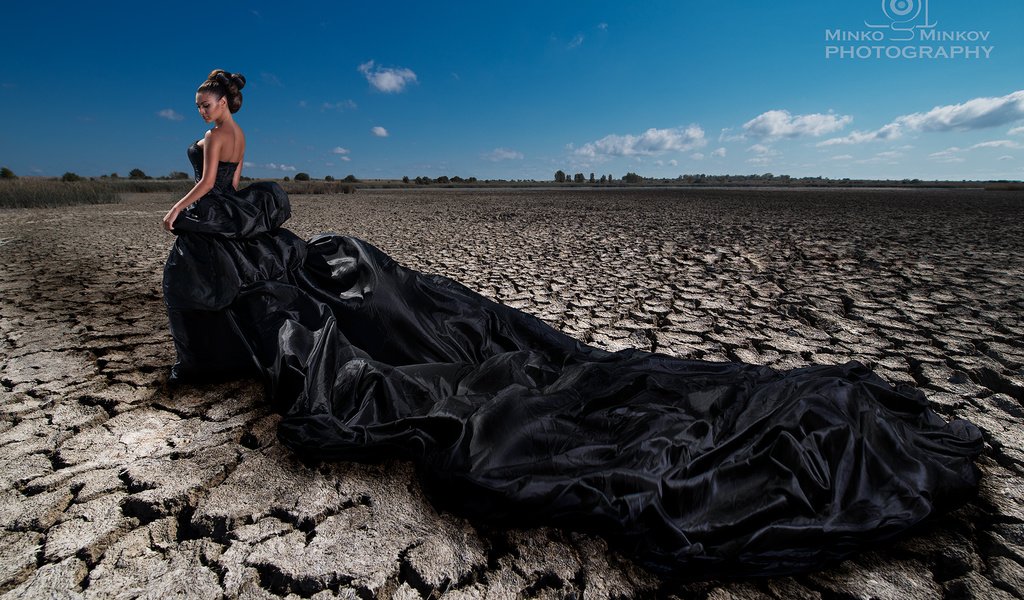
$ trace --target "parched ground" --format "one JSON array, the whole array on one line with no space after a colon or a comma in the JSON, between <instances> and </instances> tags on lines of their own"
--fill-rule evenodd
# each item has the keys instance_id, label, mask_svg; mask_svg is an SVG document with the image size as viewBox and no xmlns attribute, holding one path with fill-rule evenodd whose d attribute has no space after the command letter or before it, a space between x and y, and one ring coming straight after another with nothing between
<instances>
[{"instance_id":1,"label":"parched ground","mask_svg":"<svg viewBox=\"0 0 1024 600\"><path fill-rule=\"evenodd\" d=\"M608 549L602 539L553 529L495 530L432 509L406 463L304 465L275 441L276 416L268 411L256 380L169 390L164 380L174 355L161 294L161 269L173 239L159 227L172 196L134 195L121 204L0 212L0 593L5 598L151 597L542 598L674 597L685 598L1024 598L1024 198L1020 194L972 191L772 191L698 190L444 191L367 191L336 197L295 196L289 228L305 238L326 230L364 237L412 268L444 274L594 344L614 349L629 345L687 357L761 363L783 368L859 359L889 379L923 387L940 414L970 419L986 433L982 488L976 500L895 543L818 573L784 578L675 585L661 581Z\"/></svg>"}]
</instances>

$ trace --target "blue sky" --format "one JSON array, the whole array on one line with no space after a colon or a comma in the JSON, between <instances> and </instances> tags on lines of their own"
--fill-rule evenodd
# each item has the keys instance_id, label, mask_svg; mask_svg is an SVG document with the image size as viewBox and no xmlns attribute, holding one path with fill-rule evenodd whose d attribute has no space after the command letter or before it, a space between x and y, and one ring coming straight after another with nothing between
<instances>
[{"instance_id":1,"label":"blue sky","mask_svg":"<svg viewBox=\"0 0 1024 600\"><path fill-rule=\"evenodd\" d=\"M0 163L21 175L126 173L137 166L153 176L188 170L185 148L208 128L195 111L194 90L213 67L245 73L244 106L235 117L247 132L246 176L278 177L304 171L314 176L379 178L451 175L549 180L555 171L673 177L685 173L763 173L854 178L1023 179L1024 167L1024 1L874 0L575 2L517 2L145 3L17 3L5 6L4 69L0 71ZM826 39L836 31L850 40Z\"/></svg>"}]
</instances>

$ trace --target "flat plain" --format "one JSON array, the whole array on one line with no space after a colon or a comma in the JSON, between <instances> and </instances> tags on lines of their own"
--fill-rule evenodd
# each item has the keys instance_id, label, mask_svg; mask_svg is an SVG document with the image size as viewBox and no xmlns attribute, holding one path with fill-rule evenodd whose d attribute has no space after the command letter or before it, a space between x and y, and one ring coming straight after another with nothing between
<instances>
[{"instance_id":1,"label":"flat plain","mask_svg":"<svg viewBox=\"0 0 1024 600\"><path fill-rule=\"evenodd\" d=\"M256 380L169 389L165 379L174 354L161 293L162 266L173 240L159 222L176 197L159 193L127 195L123 203L0 211L0 593L5 598L201 597L492 598L1024 598L1024 193L977 190L655 189L494 190L364 190L344 196L293 196L289 229L306 238L324 231L368 239L405 266L453 278L485 295L536 315L573 336L608 349L635 347L691 358L766 364L780 369L858 359L890 381L920 386L942 416L971 419L985 434L980 494L962 509L934 520L895 542L822 571L790 577L681 584L658 579L608 547L602 538L555 529L496 529L433 510L407 464L300 463L275 440L276 422Z\"/></svg>"}]
</instances>

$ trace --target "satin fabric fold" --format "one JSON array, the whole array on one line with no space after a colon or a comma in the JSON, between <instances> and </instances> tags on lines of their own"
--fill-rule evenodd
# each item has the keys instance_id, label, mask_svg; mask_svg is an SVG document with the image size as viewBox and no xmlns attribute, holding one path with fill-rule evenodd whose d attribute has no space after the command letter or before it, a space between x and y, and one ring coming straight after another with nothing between
<instances>
[{"instance_id":1,"label":"satin fabric fold","mask_svg":"<svg viewBox=\"0 0 1024 600\"><path fill-rule=\"evenodd\" d=\"M639 350L605 351L571 338L530 315L491 300L450 279L404 268L370 243L351 236L323 234L304 241L281 226L290 213L287 195L271 182L235 191L229 186L207 194L173 224L178 235L164 269L164 292L178 357L173 374L176 380L205 380L242 374L261 376L273 406L284 415L277 435L294 452L313 459L375 461L393 456L414 461L429 497L443 509L496 524L557 526L597 533L652 570L680 579L788 574L821 567L891 538L932 515L956 508L973 495L980 476L971 459L981 451L981 432L966 420L947 422L930 410L923 392L906 385L892 386L857 361L835 366L814 366L782 372L756 365L685 360Z\"/></svg>"}]
</instances>

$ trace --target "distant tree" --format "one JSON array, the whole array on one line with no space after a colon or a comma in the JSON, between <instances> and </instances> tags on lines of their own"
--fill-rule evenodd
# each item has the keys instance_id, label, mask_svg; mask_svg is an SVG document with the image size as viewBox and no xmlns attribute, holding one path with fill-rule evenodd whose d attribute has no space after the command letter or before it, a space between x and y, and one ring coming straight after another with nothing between
<instances>
[{"instance_id":1,"label":"distant tree","mask_svg":"<svg viewBox=\"0 0 1024 600\"><path fill-rule=\"evenodd\" d=\"M432 181L429 177L423 176L418 176L414 179L416 184L425 185L429 185Z\"/></svg>"},{"instance_id":2,"label":"distant tree","mask_svg":"<svg viewBox=\"0 0 1024 600\"><path fill-rule=\"evenodd\" d=\"M168 175L168 179L179 180L188 179L189 177L187 173L178 171L173 171Z\"/></svg>"},{"instance_id":3,"label":"distant tree","mask_svg":"<svg viewBox=\"0 0 1024 600\"><path fill-rule=\"evenodd\" d=\"M456 175L451 177L451 182L456 183L461 183L465 180L460 176Z\"/></svg>"},{"instance_id":4,"label":"distant tree","mask_svg":"<svg viewBox=\"0 0 1024 600\"><path fill-rule=\"evenodd\" d=\"M602 175L599 182L603 184L606 183L607 179L606 175Z\"/></svg>"},{"instance_id":5,"label":"distant tree","mask_svg":"<svg viewBox=\"0 0 1024 600\"><path fill-rule=\"evenodd\" d=\"M343 181L351 183L355 183L359 181L358 180L354 175L350 174L343 179Z\"/></svg>"},{"instance_id":6,"label":"distant tree","mask_svg":"<svg viewBox=\"0 0 1024 600\"><path fill-rule=\"evenodd\" d=\"M110 174L111 179L119 179L119 175L115 172Z\"/></svg>"},{"instance_id":7,"label":"distant tree","mask_svg":"<svg viewBox=\"0 0 1024 600\"><path fill-rule=\"evenodd\" d=\"M566 176L565 172L561 170L556 170L554 177L555 182L562 183L566 181Z\"/></svg>"},{"instance_id":8,"label":"distant tree","mask_svg":"<svg viewBox=\"0 0 1024 600\"><path fill-rule=\"evenodd\" d=\"M141 169L135 168L130 171L129 176L132 179L146 179L147 177L145 173Z\"/></svg>"},{"instance_id":9,"label":"distant tree","mask_svg":"<svg viewBox=\"0 0 1024 600\"><path fill-rule=\"evenodd\" d=\"M71 172L65 172L61 178L62 181L67 182L75 182L80 181L83 179L75 173Z\"/></svg>"},{"instance_id":10,"label":"distant tree","mask_svg":"<svg viewBox=\"0 0 1024 600\"><path fill-rule=\"evenodd\" d=\"M613 175L609 173L607 176L607 179L610 184L613 180L614 180Z\"/></svg>"},{"instance_id":11,"label":"distant tree","mask_svg":"<svg viewBox=\"0 0 1024 600\"><path fill-rule=\"evenodd\" d=\"M303 172L300 172L295 175L294 179L297 181L309 181L311 176L307 173Z\"/></svg>"},{"instance_id":12,"label":"distant tree","mask_svg":"<svg viewBox=\"0 0 1024 600\"><path fill-rule=\"evenodd\" d=\"M442 175L435 179L436 183L441 184L446 184L450 182L450 180L448 176Z\"/></svg>"},{"instance_id":13,"label":"distant tree","mask_svg":"<svg viewBox=\"0 0 1024 600\"><path fill-rule=\"evenodd\" d=\"M283 181L290 181L290 178L288 176L284 176L283 179Z\"/></svg>"},{"instance_id":14,"label":"distant tree","mask_svg":"<svg viewBox=\"0 0 1024 600\"><path fill-rule=\"evenodd\" d=\"M406 175L407 176L403 176L402 181L403 183L407 184L410 182L410 178Z\"/></svg>"},{"instance_id":15,"label":"distant tree","mask_svg":"<svg viewBox=\"0 0 1024 600\"><path fill-rule=\"evenodd\" d=\"M578 183L582 183L586 180L585 179L584 175L581 173L576 173L574 176L574 182Z\"/></svg>"},{"instance_id":16,"label":"distant tree","mask_svg":"<svg viewBox=\"0 0 1024 600\"><path fill-rule=\"evenodd\" d=\"M12 170L7 167L2 167L0 170L0 179L16 179L17 177Z\"/></svg>"},{"instance_id":17,"label":"distant tree","mask_svg":"<svg viewBox=\"0 0 1024 600\"><path fill-rule=\"evenodd\" d=\"M641 182L643 178L635 173L631 172L626 172L628 173L622 177L623 181L627 183L637 183Z\"/></svg>"},{"instance_id":18,"label":"distant tree","mask_svg":"<svg viewBox=\"0 0 1024 600\"><path fill-rule=\"evenodd\" d=\"M324 177L324 181L331 182L332 182L336 179L333 177L334 176L328 175Z\"/></svg>"},{"instance_id":19,"label":"distant tree","mask_svg":"<svg viewBox=\"0 0 1024 600\"><path fill-rule=\"evenodd\" d=\"M589 182L591 183L595 183L596 179L595 178L595 173L591 172L589 178Z\"/></svg>"},{"instance_id":20,"label":"distant tree","mask_svg":"<svg viewBox=\"0 0 1024 600\"><path fill-rule=\"evenodd\" d=\"M478 181L476 177L472 176L470 177L465 180L469 183L474 183Z\"/></svg>"}]
</instances>

